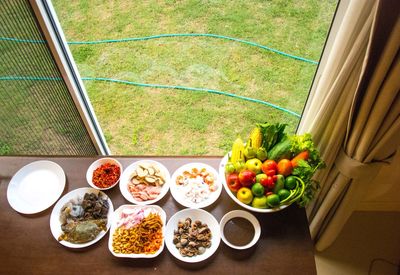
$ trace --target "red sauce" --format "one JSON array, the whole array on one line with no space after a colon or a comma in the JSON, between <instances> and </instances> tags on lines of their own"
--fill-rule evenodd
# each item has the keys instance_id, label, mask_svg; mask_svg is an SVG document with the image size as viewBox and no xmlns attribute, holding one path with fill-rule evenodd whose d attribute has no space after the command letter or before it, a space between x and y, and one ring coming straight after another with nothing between
<instances>
[{"instance_id":1,"label":"red sauce","mask_svg":"<svg viewBox=\"0 0 400 275\"><path fill-rule=\"evenodd\" d=\"M92 181L94 185L100 188L107 188L111 186L117 182L120 176L120 168L119 166L114 164L106 163L97 168L93 173Z\"/></svg>"}]
</instances>

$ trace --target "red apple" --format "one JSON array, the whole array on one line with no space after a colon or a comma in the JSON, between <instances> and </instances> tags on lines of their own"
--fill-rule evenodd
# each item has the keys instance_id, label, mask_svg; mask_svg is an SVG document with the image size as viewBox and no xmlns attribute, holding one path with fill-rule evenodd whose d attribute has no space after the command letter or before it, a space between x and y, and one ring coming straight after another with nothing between
<instances>
[{"instance_id":1,"label":"red apple","mask_svg":"<svg viewBox=\"0 0 400 275\"><path fill-rule=\"evenodd\" d=\"M248 170L244 170L239 173L239 180L242 185L243 186L248 187L255 183L256 181L256 174L252 171Z\"/></svg>"},{"instance_id":2,"label":"red apple","mask_svg":"<svg viewBox=\"0 0 400 275\"><path fill-rule=\"evenodd\" d=\"M228 186L231 191L236 192L242 187L241 182L240 184L239 178L237 173L231 173L226 177L226 181Z\"/></svg>"}]
</instances>

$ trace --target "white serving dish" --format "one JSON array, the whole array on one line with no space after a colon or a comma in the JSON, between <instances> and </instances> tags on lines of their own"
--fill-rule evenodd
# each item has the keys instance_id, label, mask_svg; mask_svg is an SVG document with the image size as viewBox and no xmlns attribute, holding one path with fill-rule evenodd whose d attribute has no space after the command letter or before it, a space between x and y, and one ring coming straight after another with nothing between
<instances>
[{"instance_id":1,"label":"white serving dish","mask_svg":"<svg viewBox=\"0 0 400 275\"><path fill-rule=\"evenodd\" d=\"M219 167L219 174L224 188L227 193L231 199L239 205L248 210L261 213L270 213L279 211L284 209L288 207L290 205L283 205L278 207L265 209L252 207L251 205L248 205L240 201L235 195L236 194L232 192L227 185L226 181L225 172L225 166L228 161L228 154L226 154L221 161Z\"/></svg>"},{"instance_id":2,"label":"white serving dish","mask_svg":"<svg viewBox=\"0 0 400 275\"><path fill-rule=\"evenodd\" d=\"M87 247L97 242L105 236L111 225L112 214L114 210L112 202L108 196L103 192L99 190L87 187L81 188L73 190L62 197L53 208L50 218L50 229L53 236L59 243L67 247L72 248L80 248ZM81 244L75 244L64 240L58 241L59 236L62 234L61 224L60 220L60 216L61 210L64 205L70 201L79 197L83 198L85 193L91 193L100 194L107 199L109 205L109 209L107 217L107 231L101 231L94 240Z\"/></svg>"},{"instance_id":3,"label":"white serving dish","mask_svg":"<svg viewBox=\"0 0 400 275\"><path fill-rule=\"evenodd\" d=\"M19 170L12 178L7 189L7 198L11 207L18 212L24 214L31 214L38 213L48 208L55 203L62 193L65 187L66 179L63 169L57 164L51 161L45 160L39 160L26 165Z\"/></svg>"},{"instance_id":4,"label":"white serving dish","mask_svg":"<svg viewBox=\"0 0 400 275\"><path fill-rule=\"evenodd\" d=\"M100 190L107 190L112 188L117 185L120 179L123 172L123 167L121 163L115 159L114 158L110 158L106 157L108 158L102 158L98 159L91 164L88 168L86 175L86 179L89 185L93 188ZM107 163L114 164L120 167L120 176L118 180L112 185L106 188L100 188L93 184L93 172L102 165L107 164Z\"/></svg>"},{"instance_id":5,"label":"white serving dish","mask_svg":"<svg viewBox=\"0 0 400 275\"><path fill-rule=\"evenodd\" d=\"M259 223L256 217L250 213L246 211L242 210L234 210L229 212L223 216L220 222L220 228L221 238L225 244L232 248L240 250L248 249L249 248L256 244L260 237L261 233L261 228ZM226 223L233 219L234 218L243 218L249 221L252 225L254 229L254 235L252 239L248 244L241 246L235 245L228 241L226 237L225 238L224 230Z\"/></svg>"},{"instance_id":6,"label":"white serving dish","mask_svg":"<svg viewBox=\"0 0 400 275\"><path fill-rule=\"evenodd\" d=\"M128 166L121 175L119 187L121 192L125 199L134 204L141 205L146 205L153 204L157 202L163 198L167 193L169 189L170 183L170 174L168 170L164 165L159 162L152 160L141 160L136 162L135 162ZM158 166L160 170L161 170L165 177L165 182L162 188L160 193L156 199L143 201L139 201L134 198L131 194L128 189L128 184L134 171L139 163L150 163Z\"/></svg>"},{"instance_id":7,"label":"white serving dish","mask_svg":"<svg viewBox=\"0 0 400 275\"><path fill-rule=\"evenodd\" d=\"M160 207L156 205L122 205L114 212L109 237L108 246L110 251L115 257L128 258L153 258L159 255L163 251L164 247L164 243L166 226L165 227L166 221L166 214L164 210ZM159 214L163 223L163 230L162 232L163 236L163 240L161 246L158 251L153 254L129 254L117 253L113 251L113 234L117 228L117 224L120 218L120 216L123 210L133 211L143 209L146 217L151 212Z\"/></svg>"},{"instance_id":8,"label":"white serving dish","mask_svg":"<svg viewBox=\"0 0 400 275\"><path fill-rule=\"evenodd\" d=\"M209 165L202 163L189 163L182 166L176 170L173 174L171 178L170 190L173 197L178 203L185 207L190 208L203 208L208 206L214 203L219 197L221 193L222 189L222 185L219 174L214 168ZM177 177L183 174L184 171L191 171L193 167L200 170L204 168L209 172L213 174L216 187L216 190L211 192L209 197L204 200L200 202L194 202L189 199L185 196L185 188L182 186L177 184L176 181Z\"/></svg>"},{"instance_id":9,"label":"white serving dish","mask_svg":"<svg viewBox=\"0 0 400 275\"><path fill-rule=\"evenodd\" d=\"M195 263L203 261L207 259L213 255L217 250L219 246L221 238L219 226L218 222L213 215L206 211L201 209L183 209L172 216L169 220L166 227L165 242L167 248L172 255L179 260L183 262L191 263ZM187 218L191 218L192 221L199 220L203 223L207 224L210 229L212 233L211 246L210 248L206 248L204 254L199 255L191 257L183 257L173 243L174 232L178 227L178 222Z\"/></svg>"}]
</instances>

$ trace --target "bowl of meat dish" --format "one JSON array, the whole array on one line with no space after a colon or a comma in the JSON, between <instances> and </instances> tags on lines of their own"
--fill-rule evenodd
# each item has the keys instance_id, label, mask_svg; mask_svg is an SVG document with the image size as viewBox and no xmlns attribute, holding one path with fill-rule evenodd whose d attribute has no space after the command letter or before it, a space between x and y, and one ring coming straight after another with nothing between
<instances>
[{"instance_id":1,"label":"bowl of meat dish","mask_svg":"<svg viewBox=\"0 0 400 275\"><path fill-rule=\"evenodd\" d=\"M170 174L167 168L159 162L152 160L142 160L133 163L126 168L121 176L120 183L120 190L125 199L132 203L139 205L144 205L153 204L160 200L165 196L169 189Z\"/></svg>"}]
</instances>

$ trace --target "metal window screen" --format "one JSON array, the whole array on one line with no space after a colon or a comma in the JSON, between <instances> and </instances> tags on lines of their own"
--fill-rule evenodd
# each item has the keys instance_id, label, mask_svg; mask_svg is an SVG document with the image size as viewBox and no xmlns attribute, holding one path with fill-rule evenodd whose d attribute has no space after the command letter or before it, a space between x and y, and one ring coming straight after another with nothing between
<instances>
[{"instance_id":1,"label":"metal window screen","mask_svg":"<svg viewBox=\"0 0 400 275\"><path fill-rule=\"evenodd\" d=\"M92 142L68 89L64 82L36 21L34 14L28 1L20 0L3 0L0 4L0 155L96 155L97 151Z\"/></svg>"}]
</instances>

